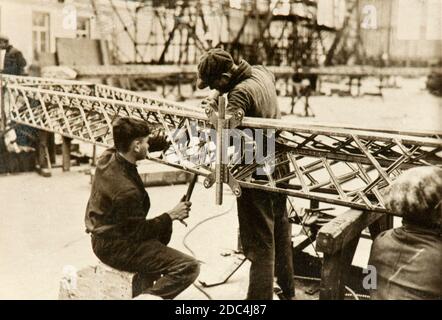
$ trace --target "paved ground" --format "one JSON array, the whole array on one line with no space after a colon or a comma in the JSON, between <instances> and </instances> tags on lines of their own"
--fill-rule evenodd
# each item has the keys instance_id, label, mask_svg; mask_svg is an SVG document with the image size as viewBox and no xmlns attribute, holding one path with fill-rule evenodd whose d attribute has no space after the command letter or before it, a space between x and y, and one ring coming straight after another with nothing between
<instances>
[{"instance_id":1,"label":"paved ground","mask_svg":"<svg viewBox=\"0 0 442 320\"><path fill-rule=\"evenodd\" d=\"M383 97L375 96L365 96L361 98L347 97L339 97L319 96L311 98L311 104L316 116L315 118L302 118L291 116L285 117L294 121L307 122L327 122L339 124L343 124L356 125L361 128L365 127L384 128L407 130L435 130L442 131L442 98L431 95L425 89L425 79L398 79L397 82L401 89L383 89ZM376 81L366 81L364 88L367 92L377 92L373 87ZM282 107L283 111L290 112L288 99L283 99ZM295 112L299 113L303 113L303 105L300 101L295 108Z\"/></svg>"},{"instance_id":2,"label":"paved ground","mask_svg":"<svg viewBox=\"0 0 442 320\"><path fill-rule=\"evenodd\" d=\"M56 170L52 178L43 178L33 173L0 177L0 199L1 203L0 226L0 299L57 299L59 281L64 266L71 265L79 269L90 264L95 264L96 260L90 248L89 238L84 232L83 220L84 212L90 189L90 176L78 171L66 173ZM286 117L295 121L306 122L333 122L367 126L413 129L442 130L442 100L434 97L423 91L423 81L407 80L400 83L403 89L386 89L384 98L374 97L354 98L322 97L312 97L312 104L317 118L296 118L292 116ZM174 233L171 245L185 251L183 240L187 233L200 222L205 219L223 213L221 217L211 220L195 229L186 239L188 245L204 263L200 279L208 281L219 276L233 260L219 255L236 247L237 220L233 196L226 193L223 207L214 206L215 199L213 190L206 190L199 184L194 192L192 216L188 220L188 229L176 222L174 226ZM185 185L178 186L149 188L152 202L152 214L158 214L173 207L185 191ZM227 285L206 290L216 299L244 299L247 283L247 266L243 266L231 279ZM370 241L361 241L354 263L362 266L366 264L370 245ZM203 295L193 287L178 298L204 299ZM282 110L289 111L288 99L281 99Z\"/></svg>"},{"instance_id":3,"label":"paved ground","mask_svg":"<svg viewBox=\"0 0 442 320\"><path fill-rule=\"evenodd\" d=\"M57 297L59 282L64 266L71 265L79 269L90 264L95 264L96 260L90 248L89 236L85 234L83 224L85 206L89 195L90 177L83 173L76 172L64 173L55 169L53 178L47 179L32 173L5 177L0 178L0 197L3 201L0 228L0 284L0 299L53 299ZM178 223L174 223L174 234L170 245L187 252L182 241L184 237L200 220L225 212L224 216L208 222L187 236L186 243L204 263L202 277L207 264L214 263L215 267L230 262L219 254L236 247L236 234L237 226L232 195L226 195L225 205L217 208L212 201L207 201L215 195L198 184L196 188L192 215L188 220L188 228ZM172 208L185 192L186 186L181 186L148 188L152 203L152 217ZM196 291L192 296L198 299L200 294ZM164 193L169 194L165 200ZM240 292L238 298L242 297Z\"/></svg>"}]
</instances>

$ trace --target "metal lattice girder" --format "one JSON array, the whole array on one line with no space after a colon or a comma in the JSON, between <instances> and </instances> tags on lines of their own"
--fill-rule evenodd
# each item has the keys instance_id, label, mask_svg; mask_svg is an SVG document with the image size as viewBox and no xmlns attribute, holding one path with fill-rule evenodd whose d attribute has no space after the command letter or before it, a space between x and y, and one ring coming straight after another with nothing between
<instances>
[{"instance_id":1,"label":"metal lattice girder","mask_svg":"<svg viewBox=\"0 0 442 320\"><path fill-rule=\"evenodd\" d=\"M240 139L244 150L237 150L230 141L224 146L229 177L239 186L287 194L291 196L376 212L386 212L383 201L382 189L389 185L406 168L425 165L442 166L442 143L440 132L405 132L386 130L343 128L333 126L297 124L278 119L244 118L233 135ZM130 91L105 86L79 82L32 78L5 77L6 89L10 106L9 117L13 121L106 147L113 145L111 130L113 120L118 116L126 116L147 121L155 130L156 134L167 135L171 142L170 148L160 153L150 155L150 159L211 178L214 174L217 144L213 122L203 110L164 100L152 99ZM267 136L275 135L275 151L258 160L257 137L248 133L266 129ZM251 161L243 162L246 149L253 150ZM255 175L258 167L267 173L264 180ZM271 174L266 168L273 168L278 175Z\"/></svg>"}]
</instances>

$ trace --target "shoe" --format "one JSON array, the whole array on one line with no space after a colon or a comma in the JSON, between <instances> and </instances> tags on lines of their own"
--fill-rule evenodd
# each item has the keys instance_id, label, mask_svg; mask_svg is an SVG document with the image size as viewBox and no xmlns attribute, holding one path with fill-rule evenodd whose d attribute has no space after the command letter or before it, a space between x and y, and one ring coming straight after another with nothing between
<instances>
[{"instance_id":1,"label":"shoe","mask_svg":"<svg viewBox=\"0 0 442 320\"><path fill-rule=\"evenodd\" d=\"M50 170L46 168L40 168L38 171L39 174L43 177L51 177L52 175Z\"/></svg>"},{"instance_id":2,"label":"shoe","mask_svg":"<svg viewBox=\"0 0 442 320\"><path fill-rule=\"evenodd\" d=\"M285 300L282 290L282 289L277 286L275 286L273 290L273 300Z\"/></svg>"},{"instance_id":3,"label":"shoe","mask_svg":"<svg viewBox=\"0 0 442 320\"><path fill-rule=\"evenodd\" d=\"M274 296L273 300L297 300L295 295L291 297L288 296L284 294L282 290L279 286L275 286L274 289Z\"/></svg>"}]
</instances>

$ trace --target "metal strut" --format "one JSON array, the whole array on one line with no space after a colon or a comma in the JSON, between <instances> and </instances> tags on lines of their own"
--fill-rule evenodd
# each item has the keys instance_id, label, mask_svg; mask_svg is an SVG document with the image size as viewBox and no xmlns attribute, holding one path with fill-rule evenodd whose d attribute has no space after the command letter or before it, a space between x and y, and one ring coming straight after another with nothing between
<instances>
[{"instance_id":1,"label":"metal strut","mask_svg":"<svg viewBox=\"0 0 442 320\"><path fill-rule=\"evenodd\" d=\"M230 187L234 195L238 198L241 194L241 188L239 184L230 172L227 166L227 160L226 151L228 147L228 141L226 137L226 130L233 129L240 125L244 114L240 111L226 119L226 100L224 96L218 96L218 114L213 109L207 108L206 113L210 122L216 129L216 144L217 142L216 157L215 172L207 177L204 183L205 188L210 188L215 181L216 185L216 205L222 205L223 199L223 184L227 183Z\"/></svg>"},{"instance_id":2,"label":"metal strut","mask_svg":"<svg viewBox=\"0 0 442 320\"><path fill-rule=\"evenodd\" d=\"M224 97L220 99L219 110L206 110L161 99L153 99L138 93L105 85L77 81L1 75L2 90L5 94L4 119L20 124L56 133L66 137L105 147L113 147L112 122L117 117L130 117L148 122L158 132L169 137L172 141L171 147L159 153L149 155L149 159L205 177L204 186L209 187L216 183L216 203L222 204L222 187L224 183L228 184L235 195L240 196L242 188L252 188L325 203L373 212L390 213L384 206L382 190L391 184L404 170L412 167L433 165L442 167L442 133L434 131L411 131L348 127L320 124L305 124L277 119L267 119L243 117L241 111L232 115L226 113ZM273 169L281 173L274 182L256 179L254 173L264 165L257 155L258 137L244 134L248 131L271 130L275 133L275 150L270 153ZM232 146L230 133L239 134L244 147L253 157L243 162L244 154L240 153L241 159L240 164L234 159L238 153L231 154ZM239 126L242 130L229 131Z\"/></svg>"}]
</instances>

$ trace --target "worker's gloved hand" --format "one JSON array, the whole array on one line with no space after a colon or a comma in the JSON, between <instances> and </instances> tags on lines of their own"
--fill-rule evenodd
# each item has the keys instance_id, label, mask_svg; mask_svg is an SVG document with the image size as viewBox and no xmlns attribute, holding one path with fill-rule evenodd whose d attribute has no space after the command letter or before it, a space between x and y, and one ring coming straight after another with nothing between
<instances>
[{"instance_id":1,"label":"worker's gloved hand","mask_svg":"<svg viewBox=\"0 0 442 320\"><path fill-rule=\"evenodd\" d=\"M192 203L188 201L181 201L171 210L167 212L171 219L174 220L181 220L185 219L189 217L189 211L190 213Z\"/></svg>"},{"instance_id":2,"label":"worker's gloved hand","mask_svg":"<svg viewBox=\"0 0 442 320\"><path fill-rule=\"evenodd\" d=\"M150 135L148 140L149 148L149 152L153 152L162 151L168 149L171 144L164 132L165 131L157 131L159 132L154 132Z\"/></svg>"},{"instance_id":3,"label":"worker's gloved hand","mask_svg":"<svg viewBox=\"0 0 442 320\"><path fill-rule=\"evenodd\" d=\"M203 99L201 103L201 107L205 109L209 108L214 110L217 111L218 109L218 104L216 99L210 97L206 97L208 98Z\"/></svg>"}]
</instances>

